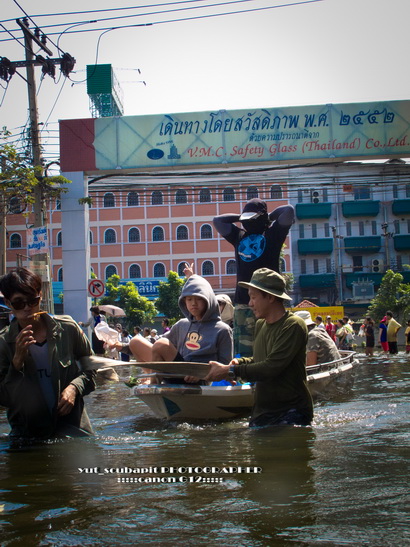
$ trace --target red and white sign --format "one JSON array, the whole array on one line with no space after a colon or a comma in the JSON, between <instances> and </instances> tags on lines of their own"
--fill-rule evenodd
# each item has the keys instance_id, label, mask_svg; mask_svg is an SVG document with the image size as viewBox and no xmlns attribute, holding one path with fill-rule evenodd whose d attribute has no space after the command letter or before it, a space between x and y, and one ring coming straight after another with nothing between
<instances>
[{"instance_id":1,"label":"red and white sign","mask_svg":"<svg viewBox=\"0 0 410 547\"><path fill-rule=\"evenodd\" d=\"M88 283L88 292L90 296L96 298L100 297L104 294L105 290L105 286L103 282L101 280L97 279L90 279Z\"/></svg>"}]
</instances>

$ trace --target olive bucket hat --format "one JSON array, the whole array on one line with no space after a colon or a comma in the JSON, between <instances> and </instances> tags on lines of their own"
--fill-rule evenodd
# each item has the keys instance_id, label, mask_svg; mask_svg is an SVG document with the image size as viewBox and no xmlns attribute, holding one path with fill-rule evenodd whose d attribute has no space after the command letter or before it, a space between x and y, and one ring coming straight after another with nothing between
<instances>
[{"instance_id":1,"label":"olive bucket hat","mask_svg":"<svg viewBox=\"0 0 410 547\"><path fill-rule=\"evenodd\" d=\"M238 285L245 288L252 287L268 293L285 300L293 300L285 291L285 279L281 275L274 271L267 268L260 268L254 272L250 281L251 282L239 282Z\"/></svg>"}]
</instances>

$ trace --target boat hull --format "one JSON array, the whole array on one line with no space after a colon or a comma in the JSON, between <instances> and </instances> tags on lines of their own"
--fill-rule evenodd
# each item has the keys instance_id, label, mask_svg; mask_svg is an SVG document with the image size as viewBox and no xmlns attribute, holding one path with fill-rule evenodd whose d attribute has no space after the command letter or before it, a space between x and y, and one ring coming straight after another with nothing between
<instances>
[{"instance_id":1,"label":"boat hull","mask_svg":"<svg viewBox=\"0 0 410 547\"><path fill-rule=\"evenodd\" d=\"M137 385L133 389L134 395L141 399L152 411L159 418L170 420L226 420L249 416L253 403L253 388L250 384L221 386L209 386L182 384L164 384ZM308 386L314 400L328 398L328 394L333 390L339 391L352 386L353 368L357 363L354 352L342 352L342 359L336 362L312 366L307 368L307 380Z\"/></svg>"}]
</instances>

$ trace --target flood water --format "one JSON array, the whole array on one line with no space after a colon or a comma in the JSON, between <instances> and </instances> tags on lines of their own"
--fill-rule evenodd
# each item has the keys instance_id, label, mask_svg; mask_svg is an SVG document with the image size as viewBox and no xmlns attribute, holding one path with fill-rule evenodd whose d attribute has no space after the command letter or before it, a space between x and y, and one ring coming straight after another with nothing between
<instances>
[{"instance_id":1,"label":"flood water","mask_svg":"<svg viewBox=\"0 0 410 547\"><path fill-rule=\"evenodd\" d=\"M410 545L409 500L409 405L410 369L408 357L402 353L397 356L366 358L360 355L360 365L356 368L354 385L350 392L316 405L313 428L283 428L250 431L246 420L200 425L168 423L155 419L144 404L130 396L131 392L123 383L106 383L85 400L96 434L94 438L69 439L18 450L9 450L5 412L0 409L0 545L172 545L179 542L188 545L249 546L399 546ZM205 467L216 467L228 473L206 473ZM261 468L261 472L238 472L235 468ZM178 468L173 470L159 469L146 472L142 468ZM140 479L158 480L163 482L136 482ZM189 467L202 468L190 472Z\"/></svg>"}]
</instances>

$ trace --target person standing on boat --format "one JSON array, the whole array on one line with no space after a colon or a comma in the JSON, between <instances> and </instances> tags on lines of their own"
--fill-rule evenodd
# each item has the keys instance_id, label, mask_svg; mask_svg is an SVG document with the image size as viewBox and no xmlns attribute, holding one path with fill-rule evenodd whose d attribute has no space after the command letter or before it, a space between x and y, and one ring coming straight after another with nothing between
<instances>
[{"instance_id":1,"label":"person standing on boat","mask_svg":"<svg viewBox=\"0 0 410 547\"><path fill-rule=\"evenodd\" d=\"M217 299L209 282L201 276L190 273L189 277L183 287L179 301L179 307L185 317L174 324L171 329L152 344L144 338L134 337L130 342L130 349L138 362L166 361L207 362L213 360L229 363L233 355L232 329L221 320Z\"/></svg>"},{"instance_id":2,"label":"person standing on boat","mask_svg":"<svg viewBox=\"0 0 410 547\"><path fill-rule=\"evenodd\" d=\"M284 304L291 299L285 292L285 280L279 273L266 268L260 268L253 273L250 282L240 282L241 287L248 289L250 307L255 315L256 320L255 336L252 357L235 358L227 365L211 361L211 369L205 381L214 381L239 378L245 381L255 382L255 397L249 426L254 427L285 425L309 425L313 417L313 405L311 396L307 386L306 367L306 351L308 335L306 324L301 318L286 310Z\"/></svg>"},{"instance_id":3,"label":"person standing on boat","mask_svg":"<svg viewBox=\"0 0 410 547\"><path fill-rule=\"evenodd\" d=\"M213 224L218 233L234 247L235 253L237 277L238 282L249 282L255 270L264 267L279 272L279 262L281 250L290 229L295 219L295 212L292 205L286 205L278 207L268 215L266 202L258 198L253 198L246 203L241 214L224 214L214 217ZM251 356L254 335L255 321L254 315L248 305L249 298L246 289L238 283L234 298L234 346L235 355ZM238 222L242 224L241 228L236 225Z\"/></svg>"},{"instance_id":4,"label":"person standing on boat","mask_svg":"<svg viewBox=\"0 0 410 547\"><path fill-rule=\"evenodd\" d=\"M335 343L323 328L318 328L317 323L312 320L311 315L308 311L297 311L293 313L304 320L308 329L308 337L306 359L306 366L332 362L342 358Z\"/></svg>"},{"instance_id":5,"label":"person standing on boat","mask_svg":"<svg viewBox=\"0 0 410 547\"><path fill-rule=\"evenodd\" d=\"M10 437L15 438L37 438L46 439L58 436L91 434L92 430L84 405L83 397L95 389L95 371L81 371L76 361L83 357L93 355L90 342L76 322L70 316L52 316L40 310L42 281L38 275L25 268L16 268L0 278L0 289L14 315L12 322L0 335L0 405L7 407L7 416L11 429Z\"/></svg>"},{"instance_id":6,"label":"person standing on boat","mask_svg":"<svg viewBox=\"0 0 410 547\"><path fill-rule=\"evenodd\" d=\"M387 335L387 340L390 354L398 354L397 339L397 334L401 327L401 326L393 317L393 313L390 311L386 311Z\"/></svg>"}]
</instances>

